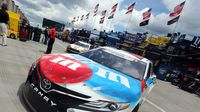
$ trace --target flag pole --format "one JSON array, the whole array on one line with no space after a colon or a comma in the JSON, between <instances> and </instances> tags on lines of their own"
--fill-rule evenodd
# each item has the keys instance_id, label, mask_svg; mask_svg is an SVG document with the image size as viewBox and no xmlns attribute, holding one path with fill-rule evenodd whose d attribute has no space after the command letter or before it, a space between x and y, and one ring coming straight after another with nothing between
<instances>
[{"instance_id":1,"label":"flag pole","mask_svg":"<svg viewBox=\"0 0 200 112\"><path fill-rule=\"evenodd\" d=\"M144 25L146 26L144 28L146 32L143 32L146 33L147 32L150 33L148 29L148 25ZM149 20L150 22L150 19Z\"/></svg>"},{"instance_id":2,"label":"flag pole","mask_svg":"<svg viewBox=\"0 0 200 112\"><path fill-rule=\"evenodd\" d=\"M88 25L88 21L89 17L85 22L86 22L85 25L86 23L85 29L87 30Z\"/></svg>"},{"instance_id":3,"label":"flag pole","mask_svg":"<svg viewBox=\"0 0 200 112\"><path fill-rule=\"evenodd\" d=\"M127 24L126 25L125 30L127 33L128 25L130 23L130 19L131 20L133 15L132 14L131 12L131 17L129 19Z\"/></svg>"},{"instance_id":4,"label":"flag pole","mask_svg":"<svg viewBox=\"0 0 200 112\"><path fill-rule=\"evenodd\" d=\"M179 19L178 19L174 28L172 32L172 36L174 34L179 24L179 21L182 14L185 6L186 4L186 0L185 1L185 3L182 10L181 14L179 15ZM177 15L177 17L178 17L178 16Z\"/></svg>"},{"instance_id":5,"label":"flag pole","mask_svg":"<svg viewBox=\"0 0 200 112\"><path fill-rule=\"evenodd\" d=\"M132 19L133 15L132 13L133 11L131 13L131 17L129 19L127 24L126 25L125 30L127 33L128 25L129 24L131 19ZM137 0L133 0L136 1L134 2L134 6L132 7L135 7L135 3L137 2ZM132 9L134 10L136 9Z\"/></svg>"},{"instance_id":6,"label":"flag pole","mask_svg":"<svg viewBox=\"0 0 200 112\"><path fill-rule=\"evenodd\" d=\"M110 23L109 29L111 32L111 28L113 21L114 18L113 18Z\"/></svg>"},{"instance_id":7,"label":"flag pole","mask_svg":"<svg viewBox=\"0 0 200 112\"><path fill-rule=\"evenodd\" d=\"M100 31L102 31L103 27L103 22L101 25Z\"/></svg>"},{"instance_id":8,"label":"flag pole","mask_svg":"<svg viewBox=\"0 0 200 112\"><path fill-rule=\"evenodd\" d=\"M95 17L93 20L92 30L93 30L95 26L96 16Z\"/></svg>"}]
</instances>

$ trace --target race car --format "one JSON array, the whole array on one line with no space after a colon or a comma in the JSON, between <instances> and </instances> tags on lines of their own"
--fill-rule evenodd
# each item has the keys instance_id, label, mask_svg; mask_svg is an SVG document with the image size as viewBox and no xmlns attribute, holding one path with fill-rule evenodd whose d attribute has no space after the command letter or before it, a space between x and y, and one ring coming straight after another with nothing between
<instances>
[{"instance_id":1,"label":"race car","mask_svg":"<svg viewBox=\"0 0 200 112\"><path fill-rule=\"evenodd\" d=\"M79 42L76 42L72 44L71 44L68 46L67 47L66 52L74 53L79 54L77 53L82 53L87 51L90 50L91 45L88 43L81 41L77 41Z\"/></svg>"},{"instance_id":2,"label":"race car","mask_svg":"<svg viewBox=\"0 0 200 112\"><path fill-rule=\"evenodd\" d=\"M30 69L29 74L25 83L23 87L22 94L29 107L35 112L138 112L139 107L142 103L145 93L149 93L148 88L152 88L155 83L155 77L153 77L152 67L152 63L147 59L137 55L124 51L108 47L100 47L81 54L53 54L45 55L40 58L34 63Z\"/></svg>"}]
</instances>

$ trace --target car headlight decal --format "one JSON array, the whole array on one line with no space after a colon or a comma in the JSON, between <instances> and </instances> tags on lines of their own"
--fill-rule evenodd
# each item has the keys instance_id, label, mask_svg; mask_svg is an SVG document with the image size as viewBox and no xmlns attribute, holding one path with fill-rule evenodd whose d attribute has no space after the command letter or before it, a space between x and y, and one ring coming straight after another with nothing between
<instances>
[{"instance_id":1,"label":"car headlight decal","mask_svg":"<svg viewBox=\"0 0 200 112\"><path fill-rule=\"evenodd\" d=\"M130 105L130 103L118 103L119 109L117 110L122 110L127 109Z\"/></svg>"},{"instance_id":2,"label":"car headlight decal","mask_svg":"<svg viewBox=\"0 0 200 112\"><path fill-rule=\"evenodd\" d=\"M102 110L106 110L104 109L111 111L118 111L126 109L130 106L130 103L115 102L114 104L114 102L102 101L96 101L92 102L86 103L84 105L80 105L81 107L90 108L94 109L95 108L99 110L99 109Z\"/></svg>"},{"instance_id":3,"label":"car headlight decal","mask_svg":"<svg viewBox=\"0 0 200 112\"><path fill-rule=\"evenodd\" d=\"M112 111L114 111L119 110L117 111L126 109L131 105L129 103L110 103L108 106L108 108Z\"/></svg>"}]
</instances>

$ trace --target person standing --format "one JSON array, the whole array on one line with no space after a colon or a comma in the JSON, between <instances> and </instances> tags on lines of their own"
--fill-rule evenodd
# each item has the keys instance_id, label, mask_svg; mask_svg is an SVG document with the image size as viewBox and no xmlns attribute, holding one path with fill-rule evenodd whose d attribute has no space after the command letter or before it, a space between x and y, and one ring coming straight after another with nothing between
<instances>
[{"instance_id":1,"label":"person standing","mask_svg":"<svg viewBox=\"0 0 200 112\"><path fill-rule=\"evenodd\" d=\"M3 34L2 43L3 46L7 46L7 34L8 28L7 30L7 25L9 21L9 16L7 12L6 13L7 7L7 5L6 4L2 4L1 6L0 13L0 26L2 34Z\"/></svg>"},{"instance_id":2,"label":"person standing","mask_svg":"<svg viewBox=\"0 0 200 112\"><path fill-rule=\"evenodd\" d=\"M44 32L45 40L44 38L44 43L46 46L48 39L48 27L47 27Z\"/></svg>"},{"instance_id":3,"label":"person standing","mask_svg":"<svg viewBox=\"0 0 200 112\"><path fill-rule=\"evenodd\" d=\"M55 41L56 35L56 29L54 25L50 30L49 33L49 40L46 52L46 54L50 54L52 50L53 45Z\"/></svg>"}]
</instances>

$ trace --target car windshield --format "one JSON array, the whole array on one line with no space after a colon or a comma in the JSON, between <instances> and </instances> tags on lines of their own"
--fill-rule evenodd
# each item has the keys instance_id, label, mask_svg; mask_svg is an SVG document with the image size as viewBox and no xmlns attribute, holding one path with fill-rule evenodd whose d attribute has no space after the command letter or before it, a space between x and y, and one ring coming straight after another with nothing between
<instances>
[{"instance_id":1,"label":"car windshield","mask_svg":"<svg viewBox=\"0 0 200 112\"><path fill-rule=\"evenodd\" d=\"M77 42L73 44L86 48L90 48L88 47L90 46L80 42Z\"/></svg>"},{"instance_id":2,"label":"car windshield","mask_svg":"<svg viewBox=\"0 0 200 112\"><path fill-rule=\"evenodd\" d=\"M116 52L114 53L111 51L108 52L106 49L102 48L94 50L93 50L80 54L83 56L92 60L105 66L120 72L130 76L139 80L141 80L143 79L146 67L146 63L143 62L135 58L122 55L122 54Z\"/></svg>"}]
</instances>

